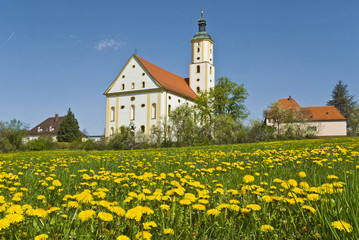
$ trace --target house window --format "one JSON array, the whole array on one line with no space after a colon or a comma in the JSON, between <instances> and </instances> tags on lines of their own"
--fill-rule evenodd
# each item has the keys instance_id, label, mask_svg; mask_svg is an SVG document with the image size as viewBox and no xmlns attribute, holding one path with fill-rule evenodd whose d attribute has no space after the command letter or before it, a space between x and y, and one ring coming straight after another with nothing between
<instances>
[{"instance_id":1,"label":"house window","mask_svg":"<svg viewBox=\"0 0 359 240\"><path fill-rule=\"evenodd\" d=\"M110 136L113 136L114 134L114 129L115 128L111 127L110 132Z\"/></svg>"},{"instance_id":2,"label":"house window","mask_svg":"<svg viewBox=\"0 0 359 240\"><path fill-rule=\"evenodd\" d=\"M122 84L121 86L121 90L125 90L125 84Z\"/></svg>"},{"instance_id":3,"label":"house window","mask_svg":"<svg viewBox=\"0 0 359 240\"><path fill-rule=\"evenodd\" d=\"M197 93L200 93L200 87L197 87L196 89Z\"/></svg>"},{"instance_id":4,"label":"house window","mask_svg":"<svg viewBox=\"0 0 359 240\"><path fill-rule=\"evenodd\" d=\"M110 117L110 121L112 122L115 121L115 107L111 107Z\"/></svg>"},{"instance_id":5,"label":"house window","mask_svg":"<svg viewBox=\"0 0 359 240\"><path fill-rule=\"evenodd\" d=\"M145 88L145 82L143 80L142 84L142 88Z\"/></svg>"},{"instance_id":6,"label":"house window","mask_svg":"<svg viewBox=\"0 0 359 240\"><path fill-rule=\"evenodd\" d=\"M131 89L134 89L135 87L135 83L131 83Z\"/></svg>"},{"instance_id":7,"label":"house window","mask_svg":"<svg viewBox=\"0 0 359 240\"><path fill-rule=\"evenodd\" d=\"M154 103L152 104L151 113L151 117L152 119L156 119L156 103Z\"/></svg>"},{"instance_id":8,"label":"house window","mask_svg":"<svg viewBox=\"0 0 359 240\"><path fill-rule=\"evenodd\" d=\"M135 105L131 105L130 110L130 120L135 120Z\"/></svg>"},{"instance_id":9,"label":"house window","mask_svg":"<svg viewBox=\"0 0 359 240\"><path fill-rule=\"evenodd\" d=\"M317 131L317 127L315 126L310 126L306 129L309 131L313 131L313 132Z\"/></svg>"},{"instance_id":10,"label":"house window","mask_svg":"<svg viewBox=\"0 0 359 240\"><path fill-rule=\"evenodd\" d=\"M145 126L143 125L140 126L140 130L143 134L145 131Z\"/></svg>"},{"instance_id":11,"label":"house window","mask_svg":"<svg viewBox=\"0 0 359 240\"><path fill-rule=\"evenodd\" d=\"M157 126L153 125L151 127L151 132L153 135L156 131L156 127Z\"/></svg>"},{"instance_id":12,"label":"house window","mask_svg":"<svg viewBox=\"0 0 359 240\"><path fill-rule=\"evenodd\" d=\"M201 66L197 65L197 73L200 73L200 67Z\"/></svg>"},{"instance_id":13,"label":"house window","mask_svg":"<svg viewBox=\"0 0 359 240\"><path fill-rule=\"evenodd\" d=\"M168 115L170 115L171 111L171 105L168 105Z\"/></svg>"},{"instance_id":14,"label":"house window","mask_svg":"<svg viewBox=\"0 0 359 240\"><path fill-rule=\"evenodd\" d=\"M37 131L39 132L43 132L42 131L41 127L38 127Z\"/></svg>"}]
</instances>

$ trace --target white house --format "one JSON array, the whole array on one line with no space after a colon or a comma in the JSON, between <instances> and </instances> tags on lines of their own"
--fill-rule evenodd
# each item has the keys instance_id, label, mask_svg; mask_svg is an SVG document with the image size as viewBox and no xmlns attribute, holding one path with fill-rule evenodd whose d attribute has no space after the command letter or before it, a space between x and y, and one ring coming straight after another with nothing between
<instances>
[{"instance_id":1,"label":"white house","mask_svg":"<svg viewBox=\"0 0 359 240\"><path fill-rule=\"evenodd\" d=\"M152 128L161 124L161 120L167 119L171 111L181 104L187 103L191 105L198 94L202 91L207 91L215 86L215 69L213 65L213 41L210 35L206 31L206 22L201 12L201 17L198 22L199 30L194 36L191 41L192 47L192 60L189 66L189 78L184 78L172 73L149 62L136 55L132 55L117 77L105 92L106 100L106 129L105 133L106 137L111 136L118 132L121 126L130 126L136 131L140 131L149 135Z\"/></svg>"},{"instance_id":2,"label":"white house","mask_svg":"<svg viewBox=\"0 0 359 240\"><path fill-rule=\"evenodd\" d=\"M284 99L280 99L276 102L283 108L288 109L293 112L299 112L304 120L306 121L305 126L308 130L312 131L317 137L338 137L347 135L347 122L345 117L340 113L336 107L332 106L305 107L301 107L290 95L289 98ZM271 108L267 114L265 118L265 124L268 126L275 126L274 120L271 116ZM287 123L280 123L280 126L285 126Z\"/></svg>"}]
</instances>

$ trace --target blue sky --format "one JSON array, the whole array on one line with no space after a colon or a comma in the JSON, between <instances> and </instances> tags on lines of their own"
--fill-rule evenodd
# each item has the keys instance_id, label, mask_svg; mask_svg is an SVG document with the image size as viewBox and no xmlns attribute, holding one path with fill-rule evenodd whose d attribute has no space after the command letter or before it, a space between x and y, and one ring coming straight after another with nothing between
<instances>
[{"instance_id":1,"label":"blue sky","mask_svg":"<svg viewBox=\"0 0 359 240\"><path fill-rule=\"evenodd\" d=\"M332 88L341 78L348 86L351 93L359 103L359 0L262 0L210 1L191 0L173 1L140 1L90 0L84 1L56 0L1 0L0 5L0 121L8 121L15 118L29 124L31 128L56 113L64 116L70 106L80 124L80 129L86 128L90 135L102 134L105 126L105 97L103 93L113 81L136 48L138 56L183 77L188 77L191 54L191 39L198 29L197 23L203 6L207 29L214 41L214 64L216 68L216 78L225 76L240 84L244 84L249 94L246 105L250 113L249 119L262 119L263 110L280 98L291 96L302 106L321 106L331 99Z\"/></svg>"}]
</instances>

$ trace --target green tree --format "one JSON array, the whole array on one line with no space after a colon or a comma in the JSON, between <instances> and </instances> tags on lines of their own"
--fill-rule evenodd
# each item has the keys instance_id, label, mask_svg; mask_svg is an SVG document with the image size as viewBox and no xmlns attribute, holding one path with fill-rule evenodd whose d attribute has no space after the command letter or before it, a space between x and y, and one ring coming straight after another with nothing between
<instances>
[{"instance_id":1,"label":"green tree","mask_svg":"<svg viewBox=\"0 0 359 240\"><path fill-rule=\"evenodd\" d=\"M77 120L71 110L71 108L69 108L68 112L63 121L60 125L57 136L57 141L60 142L71 142L80 139L82 135L79 129L79 125Z\"/></svg>"},{"instance_id":2,"label":"green tree","mask_svg":"<svg viewBox=\"0 0 359 240\"><path fill-rule=\"evenodd\" d=\"M0 152L6 152L18 150L22 149L23 145L22 143L22 139L25 135L27 131L29 125L24 123L19 120L14 119L8 122L0 122Z\"/></svg>"},{"instance_id":3,"label":"green tree","mask_svg":"<svg viewBox=\"0 0 359 240\"><path fill-rule=\"evenodd\" d=\"M248 116L248 112L244 104L245 101L248 95L248 93L243 84L239 85L226 77L222 77L217 80L216 86L210 91L209 95L213 100L213 109L215 114L220 115L228 115L232 117L232 119L238 122L244 119Z\"/></svg>"},{"instance_id":4,"label":"green tree","mask_svg":"<svg viewBox=\"0 0 359 240\"><path fill-rule=\"evenodd\" d=\"M354 96L350 95L348 90L347 88L347 84L343 84L342 80L339 80L337 84L335 86L332 92L332 100L328 101L327 104L328 106L331 105L335 106L344 117L348 119L348 126L349 128L351 124L350 120L350 116L357 102L353 100Z\"/></svg>"},{"instance_id":5,"label":"green tree","mask_svg":"<svg viewBox=\"0 0 359 240\"><path fill-rule=\"evenodd\" d=\"M352 136L356 136L359 124L359 105L356 105L353 109L348 119L348 120L350 123L351 130L350 133Z\"/></svg>"}]
</instances>

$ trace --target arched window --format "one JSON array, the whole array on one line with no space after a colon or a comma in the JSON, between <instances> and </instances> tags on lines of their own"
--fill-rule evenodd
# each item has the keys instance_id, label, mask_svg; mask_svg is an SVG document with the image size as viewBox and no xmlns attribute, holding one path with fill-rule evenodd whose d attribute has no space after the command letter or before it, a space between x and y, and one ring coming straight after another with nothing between
<instances>
[{"instance_id":1,"label":"arched window","mask_svg":"<svg viewBox=\"0 0 359 240\"><path fill-rule=\"evenodd\" d=\"M111 127L110 132L110 136L113 136L114 134L114 129L115 128Z\"/></svg>"},{"instance_id":2,"label":"arched window","mask_svg":"<svg viewBox=\"0 0 359 240\"><path fill-rule=\"evenodd\" d=\"M125 90L125 84L122 84L121 90Z\"/></svg>"},{"instance_id":3,"label":"arched window","mask_svg":"<svg viewBox=\"0 0 359 240\"><path fill-rule=\"evenodd\" d=\"M132 83L131 85L131 89L134 89L135 87L135 83Z\"/></svg>"},{"instance_id":4,"label":"arched window","mask_svg":"<svg viewBox=\"0 0 359 240\"><path fill-rule=\"evenodd\" d=\"M212 67L210 67L210 74L212 74Z\"/></svg>"},{"instance_id":5,"label":"arched window","mask_svg":"<svg viewBox=\"0 0 359 240\"><path fill-rule=\"evenodd\" d=\"M115 121L115 107L111 107L110 117L110 121L112 122Z\"/></svg>"},{"instance_id":6,"label":"arched window","mask_svg":"<svg viewBox=\"0 0 359 240\"><path fill-rule=\"evenodd\" d=\"M197 93L200 93L200 87L197 87L196 89Z\"/></svg>"},{"instance_id":7,"label":"arched window","mask_svg":"<svg viewBox=\"0 0 359 240\"><path fill-rule=\"evenodd\" d=\"M171 105L168 105L168 115L170 115L171 111Z\"/></svg>"},{"instance_id":8,"label":"arched window","mask_svg":"<svg viewBox=\"0 0 359 240\"><path fill-rule=\"evenodd\" d=\"M153 103L151 109L151 117L152 119L156 119L156 109L157 111L156 107L156 103Z\"/></svg>"},{"instance_id":9,"label":"arched window","mask_svg":"<svg viewBox=\"0 0 359 240\"><path fill-rule=\"evenodd\" d=\"M143 125L140 126L140 130L143 134L145 131L145 126Z\"/></svg>"},{"instance_id":10,"label":"arched window","mask_svg":"<svg viewBox=\"0 0 359 240\"><path fill-rule=\"evenodd\" d=\"M200 73L200 67L201 66L197 65L197 73Z\"/></svg>"},{"instance_id":11,"label":"arched window","mask_svg":"<svg viewBox=\"0 0 359 240\"><path fill-rule=\"evenodd\" d=\"M200 48L198 46L197 51L198 52L200 52Z\"/></svg>"},{"instance_id":12,"label":"arched window","mask_svg":"<svg viewBox=\"0 0 359 240\"><path fill-rule=\"evenodd\" d=\"M131 105L130 110L130 120L135 120L135 105Z\"/></svg>"},{"instance_id":13,"label":"arched window","mask_svg":"<svg viewBox=\"0 0 359 240\"><path fill-rule=\"evenodd\" d=\"M143 80L142 84L142 88L145 88L145 82Z\"/></svg>"}]
</instances>

